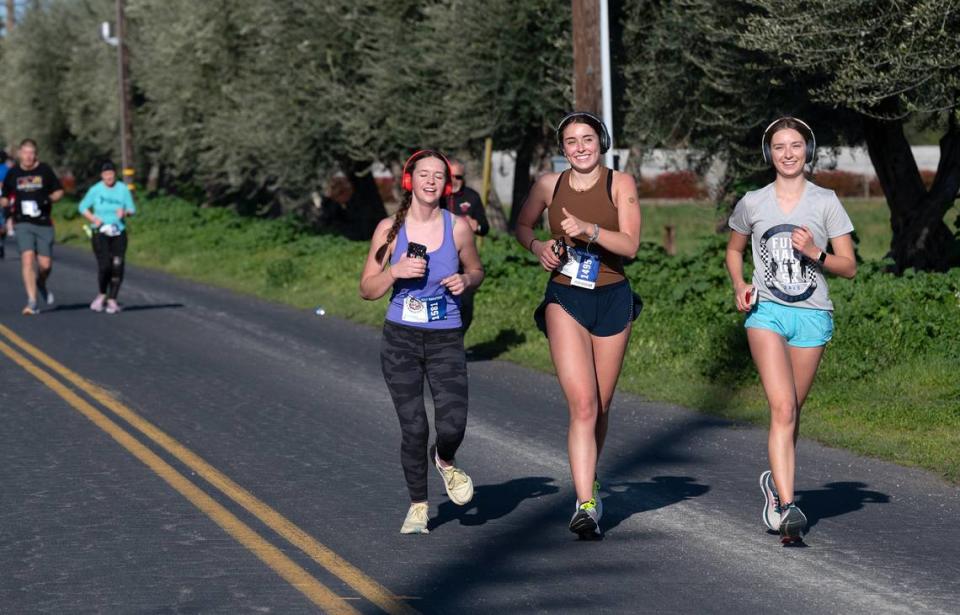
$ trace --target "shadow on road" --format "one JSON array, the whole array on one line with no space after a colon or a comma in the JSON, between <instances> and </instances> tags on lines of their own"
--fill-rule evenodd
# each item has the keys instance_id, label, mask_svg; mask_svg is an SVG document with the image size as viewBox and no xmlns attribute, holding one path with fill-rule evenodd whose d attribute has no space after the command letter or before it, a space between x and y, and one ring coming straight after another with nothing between
<instances>
[{"instance_id":1,"label":"shadow on road","mask_svg":"<svg viewBox=\"0 0 960 615\"><path fill-rule=\"evenodd\" d=\"M833 482L824 485L822 489L800 491L796 494L798 503L808 518L808 529L814 527L819 520L839 516L862 509L865 504L872 503L884 504L890 502L890 497L886 494L875 491L866 490L867 484L860 482Z\"/></svg>"},{"instance_id":2,"label":"shadow on road","mask_svg":"<svg viewBox=\"0 0 960 615\"><path fill-rule=\"evenodd\" d=\"M470 526L482 525L488 521L500 518L514 511L524 500L557 493L560 489L553 485L554 479L547 477L526 477L511 480L497 485L481 485L476 487L473 500L467 505L462 507L447 501L439 505L437 516L430 521L429 529L433 530L449 521L459 521L461 525Z\"/></svg>"},{"instance_id":3,"label":"shadow on road","mask_svg":"<svg viewBox=\"0 0 960 615\"><path fill-rule=\"evenodd\" d=\"M121 304L122 312L130 312L160 309L183 308L185 304L177 303L167 303L165 304L152 304L134 305L126 306ZM72 304L56 305L51 312L66 311L73 311L89 309L89 303L76 303Z\"/></svg>"},{"instance_id":4,"label":"shadow on road","mask_svg":"<svg viewBox=\"0 0 960 615\"><path fill-rule=\"evenodd\" d=\"M471 346L468 350L468 361L485 360L491 360L496 358L513 347L522 344L526 341L526 337L524 333L519 333L513 329L501 329L495 338L492 340Z\"/></svg>"},{"instance_id":5,"label":"shadow on road","mask_svg":"<svg viewBox=\"0 0 960 615\"><path fill-rule=\"evenodd\" d=\"M657 476L648 481L611 483L603 485L603 490L609 492L609 496L603 498L605 512L601 524L604 531L608 532L616 527L623 521L636 514L660 508L692 498L702 496L711 489L706 485L696 484L696 478L684 476Z\"/></svg>"},{"instance_id":6,"label":"shadow on road","mask_svg":"<svg viewBox=\"0 0 960 615\"><path fill-rule=\"evenodd\" d=\"M530 582L531 578L518 573L514 563L535 553L539 561L590 558L582 549L598 542L579 540L566 529L573 510L575 496L568 485L562 492L552 484L552 479L533 477L513 480L494 486L479 486L475 494L476 514L471 516L469 508L459 510L447 501L439 506L437 517L430 526L431 531L445 523L465 516L462 525L475 525L510 514L499 532L481 545L471 546L469 557L446 563L432 572L426 585L416 584L403 590L411 595L431 596L417 607L423 613L456 612L463 607L462 598L466 595L505 583ZM709 486L695 484L695 478L683 476L658 476L646 481L604 483L604 516L601 525L607 540L616 540L620 533L610 531L627 519L639 513L662 508L708 492ZM705 416L693 416L677 421L631 449L631 453L603 467L603 474L609 476L638 476L652 466L664 463L691 463L693 459L684 444L695 434L729 424L728 422ZM602 558L591 563L591 572L576 580L586 588L605 575ZM615 608L595 594L590 597L590 609L597 612ZM536 501L520 506L524 499L535 497ZM438 593L435 588L452 588ZM491 601L489 610L496 610ZM570 603L563 606L570 611Z\"/></svg>"}]
</instances>

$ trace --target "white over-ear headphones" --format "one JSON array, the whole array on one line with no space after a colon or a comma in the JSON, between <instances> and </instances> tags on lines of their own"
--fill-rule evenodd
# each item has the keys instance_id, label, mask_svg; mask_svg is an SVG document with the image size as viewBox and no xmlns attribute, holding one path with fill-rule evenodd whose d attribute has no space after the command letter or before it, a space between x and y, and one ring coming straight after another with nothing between
<instances>
[{"instance_id":1,"label":"white over-ear headphones","mask_svg":"<svg viewBox=\"0 0 960 615\"><path fill-rule=\"evenodd\" d=\"M797 118L786 116L775 120L768 125L763 134L761 147L764 161L768 164L772 164L772 158L770 144L773 134L777 131L772 131L773 128L782 122L789 120L795 122L799 125L799 131L805 139L806 150L805 163L809 164L813 163L816 146L815 136L809 125Z\"/></svg>"}]
</instances>

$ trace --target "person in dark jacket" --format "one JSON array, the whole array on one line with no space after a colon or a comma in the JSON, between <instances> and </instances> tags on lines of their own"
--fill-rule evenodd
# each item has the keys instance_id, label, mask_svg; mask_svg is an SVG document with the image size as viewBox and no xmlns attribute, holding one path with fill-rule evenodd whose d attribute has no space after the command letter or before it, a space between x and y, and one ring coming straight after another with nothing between
<instances>
[{"instance_id":1,"label":"person in dark jacket","mask_svg":"<svg viewBox=\"0 0 960 615\"><path fill-rule=\"evenodd\" d=\"M451 175L453 193L447 199L446 208L454 214L463 218L473 230L475 235L481 237L487 235L489 231L489 225L481 197L476 191L465 185L465 163L455 158L450 159L452 177ZM470 290L461 296L461 318L463 325L463 333L466 334L473 320L474 308L474 292Z\"/></svg>"}]
</instances>

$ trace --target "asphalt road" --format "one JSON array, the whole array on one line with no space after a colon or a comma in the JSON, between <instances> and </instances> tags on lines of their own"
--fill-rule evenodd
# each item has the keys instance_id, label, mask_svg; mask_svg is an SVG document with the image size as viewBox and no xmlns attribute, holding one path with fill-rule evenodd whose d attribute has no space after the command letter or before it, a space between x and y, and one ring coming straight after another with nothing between
<instances>
[{"instance_id":1,"label":"asphalt road","mask_svg":"<svg viewBox=\"0 0 960 615\"><path fill-rule=\"evenodd\" d=\"M131 267L120 297L127 310L113 317L86 309L96 289L92 254L59 248L50 285L59 303L34 318L19 315L24 302L15 248L0 269L0 613L215 613L405 612L440 613L757 613L783 609L795 613L957 613L960 599L960 539L953 530L952 514L960 509L960 490L928 473L801 442L797 499L812 523L804 548L785 548L761 524L758 476L765 467L765 431L623 394L615 402L608 445L599 470L605 493L604 541L580 542L565 529L574 501L565 454L566 408L554 377L496 360L470 362L470 424L458 461L475 479L476 499L463 508L448 503L438 476L431 474L431 534L417 537L398 534L408 502L399 462L399 428L378 366L379 331Z\"/></svg>"}]
</instances>

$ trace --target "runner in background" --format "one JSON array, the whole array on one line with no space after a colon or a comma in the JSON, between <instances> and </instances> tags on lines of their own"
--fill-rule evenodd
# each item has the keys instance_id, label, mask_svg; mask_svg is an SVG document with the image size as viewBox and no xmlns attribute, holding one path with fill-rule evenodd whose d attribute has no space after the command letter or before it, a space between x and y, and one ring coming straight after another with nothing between
<instances>
[{"instance_id":1,"label":"runner in background","mask_svg":"<svg viewBox=\"0 0 960 615\"><path fill-rule=\"evenodd\" d=\"M467 186L465 182L465 164L459 159L451 158L450 162L452 177L452 194L446 198L447 209L456 215L462 217L470 226L476 236L484 237L489 233L489 225L481 197L477 192ZM472 322L474 313L474 293L471 289L460 296L460 308L464 334L465 336Z\"/></svg>"},{"instance_id":2,"label":"runner in background","mask_svg":"<svg viewBox=\"0 0 960 615\"><path fill-rule=\"evenodd\" d=\"M37 143L31 139L26 139L20 143L18 151L18 164L9 171L4 180L0 208L13 204L12 216L16 231L15 235L21 256L22 275L28 301L22 312L25 316L38 314L38 295L50 307L54 302L54 294L47 289L47 282L52 269L54 234L51 212L53 203L61 199L64 193L58 177L47 164L39 161Z\"/></svg>"},{"instance_id":3,"label":"runner in background","mask_svg":"<svg viewBox=\"0 0 960 615\"><path fill-rule=\"evenodd\" d=\"M118 313L121 309L117 301L118 293L123 280L125 256L128 244L125 220L137 212L129 188L122 182L117 181L116 168L113 162L108 160L101 164L101 180L90 188L78 206L78 210L90 223L92 231L91 244L98 264L98 284L99 292L90 305L90 309L96 312Z\"/></svg>"}]
</instances>

